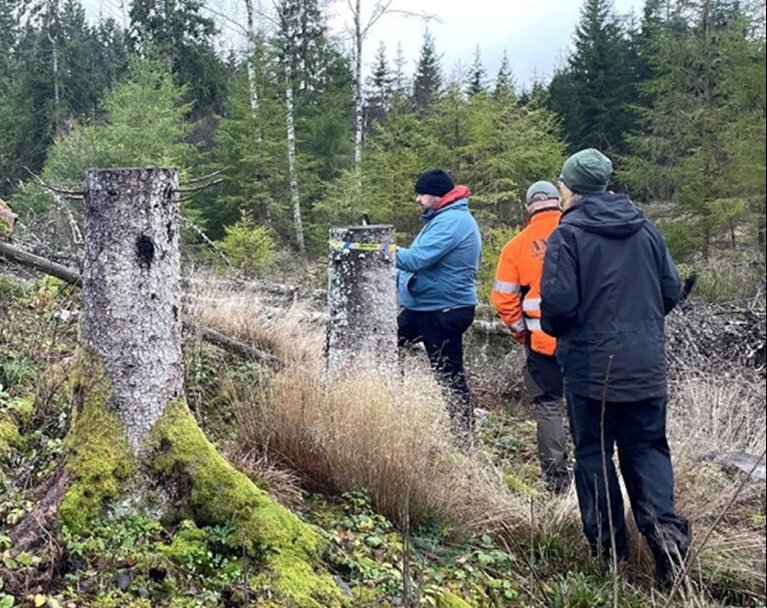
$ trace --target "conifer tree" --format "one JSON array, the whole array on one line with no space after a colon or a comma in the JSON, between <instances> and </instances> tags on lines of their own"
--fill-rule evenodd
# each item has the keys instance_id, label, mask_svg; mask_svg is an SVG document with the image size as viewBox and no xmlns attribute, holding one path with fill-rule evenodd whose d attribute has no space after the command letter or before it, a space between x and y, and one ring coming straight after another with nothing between
<instances>
[{"instance_id":1,"label":"conifer tree","mask_svg":"<svg viewBox=\"0 0 767 608\"><path fill-rule=\"evenodd\" d=\"M368 87L368 92L366 96L365 113L365 123L368 127L372 122L380 121L385 118L392 98L395 78L387 61L385 43L381 42L377 50L372 71L367 81Z\"/></svg>"},{"instance_id":2,"label":"conifer tree","mask_svg":"<svg viewBox=\"0 0 767 608\"><path fill-rule=\"evenodd\" d=\"M413 83L412 100L413 106L418 111L422 113L426 111L432 102L436 100L442 89L442 78L440 62L440 56L436 53L434 38L428 30L424 33L424 40L420 52Z\"/></svg>"},{"instance_id":3,"label":"conifer tree","mask_svg":"<svg viewBox=\"0 0 767 608\"><path fill-rule=\"evenodd\" d=\"M645 135L632 139L633 153L625 162L624 177L638 195L647 199L674 200L694 221L685 236L686 248L675 252L680 255L695 248L708 256L712 243L726 231L734 242L734 225L745 218L743 201L750 200L760 212L764 210L764 86L765 76L763 15L754 22L729 2L710 0L699 2L680 0L666 7L664 22L657 13L649 15L655 20L647 48L653 77L643 88L653 103L647 113ZM740 144L744 133L752 134L747 147ZM740 171L748 166L747 174L756 176L758 186Z\"/></svg>"},{"instance_id":4,"label":"conifer tree","mask_svg":"<svg viewBox=\"0 0 767 608\"><path fill-rule=\"evenodd\" d=\"M513 74L510 67L507 50L504 49L499 69L496 75L493 93L494 98L504 98L513 99L516 93L516 86Z\"/></svg>"},{"instance_id":5,"label":"conifer tree","mask_svg":"<svg viewBox=\"0 0 767 608\"><path fill-rule=\"evenodd\" d=\"M636 128L636 117L632 107L636 97L636 62L630 51L630 46L619 19L615 16L611 0L585 0L575 33L574 50L568 59L566 67L556 73L549 85L548 106L563 118L564 134L572 150L588 147L595 147L611 153L618 153L626 150L625 137Z\"/></svg>"},{"instance_id":6,"label":"conifer tree","mask_svg":"<svg viewBox=\"0 0 767 608\"><path fill-rule=\"evenodd\" d=\"M468 86L468 94L471 96L486 92L486 71L482 62L480 49L478 45L475 49L474 58L470 71Z\"/></svg>"},{"instance_id":7,"label":"conifer tree","mask_svg":"<svg viewBox=\"0 0 767 608\"><path fill-rule=\"evenodd\" d=\"M186 85L198 117L206 116L215 111L220 112L223 100L225 82L223 64L215 51L214 40L217 30L214 20L203 14L203 2L199 0L132 0L129 14L131 22L128 38L130 50L146 57L163 61L182 85Z\"/></svg>"}]
</instances>

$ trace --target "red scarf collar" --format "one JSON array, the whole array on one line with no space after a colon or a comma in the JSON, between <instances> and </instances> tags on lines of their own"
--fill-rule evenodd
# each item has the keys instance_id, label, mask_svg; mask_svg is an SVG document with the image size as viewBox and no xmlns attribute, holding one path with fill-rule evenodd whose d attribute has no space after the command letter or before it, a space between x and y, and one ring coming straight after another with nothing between
<instances>
[{"instance_id":1,"label":"red scarf collar","mask_svg":"<svg viewBox=\"0 0 767 608\"><path fill-rule=\"evenodd\" d=\"M471 192L467 185L457 185L438 200L436 204L432 207L432 211L437 211L457 201L470 196Z\"/></svg>"}]
</instances>

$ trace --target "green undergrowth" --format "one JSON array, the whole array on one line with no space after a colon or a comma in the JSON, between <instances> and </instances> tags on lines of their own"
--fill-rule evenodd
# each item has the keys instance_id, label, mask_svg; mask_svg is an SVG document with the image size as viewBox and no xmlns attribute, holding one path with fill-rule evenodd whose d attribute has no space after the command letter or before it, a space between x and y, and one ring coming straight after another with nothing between
<instances>
[{"instance_id":1,"label":"green undergrowth","mask_svg":"<svg viewBox=\"0 0 767 608\"><path fill-rule=\"evenodd\" d=\"M635 558L618 577L616 599L611 574L589 557L573 499L550 495L542 485L535 450L535 427L522 405L490 407L480 426L480 451L501 471L510 489L525 498L532 518L539 522L527 539L481 531L460 535L454 523L429 517L420 525L409 529L406 522L392 522L375 511L364 489L335 496L313 493L305 485L301 507L293 513L238 472L214 449L235 439L224 379L250 378L248 366L206 344L186 344L189 409L182 400L171 406L152 434L156 473L167 486L185 489L168 497L179 508L176 518L159 520L143 515L106 519L98 508L114 496L120 481L131 473L123 445L113 441L120 424L96 405L105 401L107 392L92 389L92 408L66 392L78 363L67 363L75 349L76 324L62 321L62 312L72 308L72 294L50 282L20 282L0 277L0 451L0 560L0 569L31 579L40 566L40 555L12 555L10 529L36 505L32 492L57 467L66 450L71 450L71 471L80 479L65 501L61 516L66 524L48 547L59 552L45 587L31 585L11 596L0 574L0 608L229 608L249 606L259 608L391 608L406 605L437 608L566 608L666 606L666 597L652 589L650 566ZM733 552L722 549L704 554L683 591L670 605L675 608L765 607L765 591L734 567L743 561ZM744 514L737 510L711 538L725 546L731 532L743 527L764 530L763 494ZM101 455L96 462L76 461L85 446ZM79 385L99 379L98 368L88 369ZM548 515L561 504L567 515L560 521ZM714 488L711 478L695 478L693 482ZM11 422L15 430L3 430L2 421Z\"/></svg>"}]
</instances>

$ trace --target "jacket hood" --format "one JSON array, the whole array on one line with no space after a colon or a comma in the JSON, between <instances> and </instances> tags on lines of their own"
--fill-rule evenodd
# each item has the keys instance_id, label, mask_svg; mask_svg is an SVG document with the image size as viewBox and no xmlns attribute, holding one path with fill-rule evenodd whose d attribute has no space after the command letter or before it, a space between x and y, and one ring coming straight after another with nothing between
<instances>
[{"instance_id":1,"label":"jacket hood","mask_svg":"<svg viewBox=\"0 0 767 608\"><path fill-rule=\"evenodd\" d=\"M563 214L561 222L574 225L588 232L614 238L625 238L637 232L645 222L645 218L641 210L624 194L598 194L585 196L569 208Z\"/></svg>"},{"instance_id":2,"label":"jacket hood","mask_svg":"<svg viewBox=\"0 0 767 608\"><path fill-rule=\"evenodd\" d=\"M447 193L437 202L435 206L421 214L422 221L427 221L434 217L435 215L444 211L448 208L458 208L467 209L469 202L468 197L471 193L470 189L464 185L459 185Z\"/></svg>"}]
</instances>

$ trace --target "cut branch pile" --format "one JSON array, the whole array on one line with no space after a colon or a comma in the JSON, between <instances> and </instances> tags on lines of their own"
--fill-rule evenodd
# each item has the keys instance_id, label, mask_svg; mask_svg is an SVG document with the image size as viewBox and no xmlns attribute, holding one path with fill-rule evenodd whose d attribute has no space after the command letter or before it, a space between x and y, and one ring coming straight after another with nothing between
<instances>
[{"instance_id":1,"label":"cut branch pile","mask_svg":"<svg viewBox=\"0 0 767 608\"><path fill-rule=\"evenodd\" d=\"M667 350L671 371L693 367L715 370L731 369L735 367L751 368L765 374L765 309L763 303L737 304L714 304L692 301L687 301L667 317Z\"/></svg>"}]
</instances>

